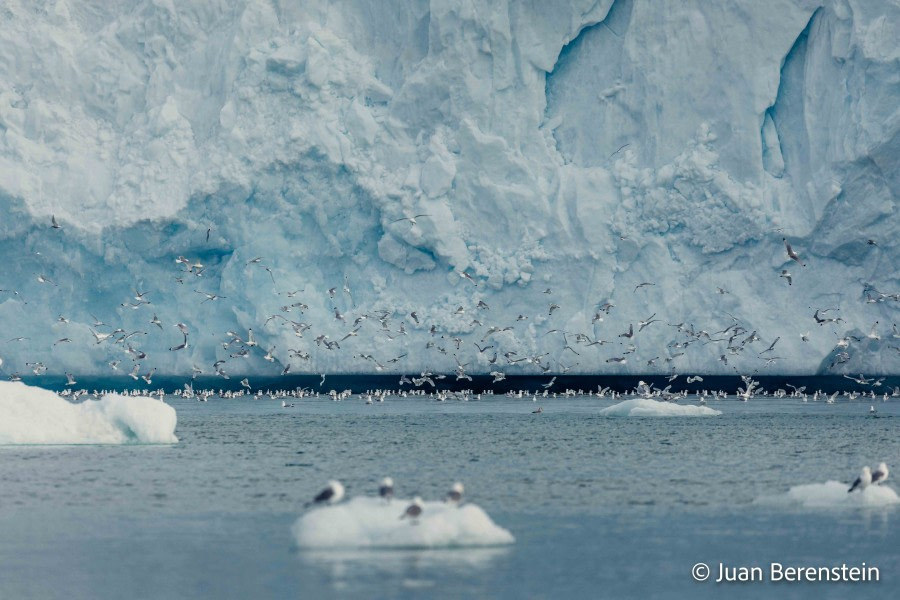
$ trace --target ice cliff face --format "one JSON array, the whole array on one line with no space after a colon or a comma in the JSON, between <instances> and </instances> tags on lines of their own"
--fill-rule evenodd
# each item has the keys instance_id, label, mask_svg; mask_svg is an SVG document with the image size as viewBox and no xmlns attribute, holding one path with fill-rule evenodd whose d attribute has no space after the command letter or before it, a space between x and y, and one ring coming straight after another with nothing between
<instances>
[{"instance_id":1,"label":"ice cliff face","mask_svg":"<svg viewBox=\"0 0 900 600\"><path fill-rule=\"evenodd\" d=\"M460 361L467 371L701 372L898 372L900 339L894 336L900 288L897 204L900 170L900 3L844 0L794 0L658 3L624 0L555 2L277 1L63 0L41 4L3 0L0 63L0 322L3 343L4 373L26 373L38 361L51 372L109 372L108 361L189 374L194 364L209 374L217 358L226 372L376 371L453 370ZM781 238L788 238L807 266L789 260ZM228 342L252 328L257 346ZM119 327L134 337L94 341ZM175 322L189 330L186 349L170 351L184 339Z\"/></svg>"}]
</instances>

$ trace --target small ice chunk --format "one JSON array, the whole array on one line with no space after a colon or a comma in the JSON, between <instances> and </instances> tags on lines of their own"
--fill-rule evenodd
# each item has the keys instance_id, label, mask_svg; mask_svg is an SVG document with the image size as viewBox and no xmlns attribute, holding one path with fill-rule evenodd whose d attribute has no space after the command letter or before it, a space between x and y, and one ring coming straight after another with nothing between
<instances>
[{"instance_id":1,"label":"small ice chunk","mask_svg":"<svg viewBox=\"0 0 900 600\"><path fill-rule=\"evenodd\" d=\"M785 506L799 506L805 508L842 508L879 507L900 504L900 498L892 488L885 485L870 485L861 491L855 491L848 494L849 484L831 480L824 483L805 484L791 487L787 493L763 497L756 500L758 504Z\"/></svg>"},{"instance_id":2,"label":"small ice chunk","mask_svg":"<svg viewBox=\"0 0 900 600\"><path fill-rule=\"evenodd\" d=\"M299 518L291 528L298 546L304 548L440 548L509 545L515 541L510 532L496 525L481 508L474 504L454 505L436 501L424 502L421 516L415 519L401 518L411 500L397 499L387 502L379 498L357 497L343 503L311 510Z\"/></svg>"},{"instance_id":3,"label":"small ice chunk","mask_svg":"<svg viewBox=\"0 0 900 600\"><path fill-rule=\"evenodd\" d=\"M681 405L669 402L662 402L645 398L637 398L621 402L602 410L598 413L606 416L643 417L658 417L713 416L723 414L719 411L705 406Z\"/></svg>"}]
</instances>

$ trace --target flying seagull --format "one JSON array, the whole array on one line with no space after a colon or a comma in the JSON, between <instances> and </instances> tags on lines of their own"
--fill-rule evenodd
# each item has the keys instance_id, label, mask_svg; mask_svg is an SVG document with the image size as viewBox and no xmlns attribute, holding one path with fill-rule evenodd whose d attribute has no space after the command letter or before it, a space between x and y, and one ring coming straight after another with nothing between
<instances>
[{"instance_id":1,"label":"flying seagull","mask_svg":"<svg viewBox=\"0 0 900 600\"><path fill-rule=\"evenodd\" d=\"M405 220L410 222L411 225L417 225L417 219L423 217L429 217L432 215L424 214L419 214L411 217L405 217L392 221L392 223L400 222Z\"/></svg>"},{"instance_id":2,"label":"flying seagull","mask_svg":"<svg viewBox=\"0 0 900 600\"><path fill-rule=\"evenodd\" d=\"M784 237L783 240L787 253L790 258L798 263L802 266L806 266L797 254L792 248L790 243Z\"/></svg>"}]
</instances>

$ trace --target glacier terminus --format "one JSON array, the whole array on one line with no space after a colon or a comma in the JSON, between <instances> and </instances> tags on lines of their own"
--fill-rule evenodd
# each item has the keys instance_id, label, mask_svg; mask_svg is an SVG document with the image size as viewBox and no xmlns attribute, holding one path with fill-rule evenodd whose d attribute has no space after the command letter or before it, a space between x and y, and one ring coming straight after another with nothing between
<instances>
[{"instance_id":1,"label":"glacier terminus","mask_svg":"<svg viewBox=\"0 0 900 600\"><path fill-rule=\"evenodd\" d=\"M896 1L804 0L655 3L637 0L509 2L189 0L63 0L41 3L5 0L0 38L0 318L4 377L43 368L47 373L111 374L110 363L173 374L229 372L245 374L444 371L532 373L896 373L900 365L897 199L900 185L900 6ZM804 260L805 267L788 257L785 242Z\"/></svg>"}]
</instances>

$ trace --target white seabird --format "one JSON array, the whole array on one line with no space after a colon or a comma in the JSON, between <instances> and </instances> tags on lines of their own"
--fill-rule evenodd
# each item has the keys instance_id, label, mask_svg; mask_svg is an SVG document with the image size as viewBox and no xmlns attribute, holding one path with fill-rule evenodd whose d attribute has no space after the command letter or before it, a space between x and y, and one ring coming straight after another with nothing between
<instances>
[{"instance_id":1,"label":"white seabird","mask_svg":"<svg viewBox=\"0 0 900 600\"><path fill-rule=\"evenodd\" d=\"M848 490L848 493L852 492L858 488L862 491L872 483L873 479L870 467L864 466L859 476Z\"/></svg>"},{"instance_id":2,"label":"white seabird","mask_svg":"<svg viewBox=\"0 0 900 600\"><path fill-rule=\"evenodd\" d=\"M789 258L795 261L802 266L806 266L802 261L798 255L792 248L791 244L784 237L783 239L784 245Z\"/></svg>"},{"instance_id":3,"label":"white seabird","mask_svg":"<svg viewBox=\"0 0 900 600\"><path fill-rule=\"evenodd\" d=\"M448 503L459 505L461 502L464 491L464 485L460 482L455 482L448 493L446 499Z\"/></svg>"},{"instance_id":4,"label":"white seabird","mask_svg":"<svg viewBox=\"0 0 900 600\"><path fill-rule=\"evenodd\" d=\"M872 484L881 484L888 478L889 474L889 470L885 462L881 462L878 466L874 472L872 472L871 481Z\"/></svg>"},{"instance_id":5,"label":"white seabird","mask_svg":"<svg viewBox=\"0 0 900 600\"><path fill-rule=\"evenodd\" d=\"M385 477L381 482L378 491L380 497L388 501L393 497L393 480L389 477Z\"/></svg>"},{"instance_id":6,"label":"white seabird","mask_svg":"<svg viewBox=\"0 0 900 600\"><path fill-rule=\"evenodd\" d=\"M422 514L423 510L423 505L422 500L419 496L415 496L411 503L400 517L400 519L409 517L414 524L416 519Z\"/></svg>"},{"instance_id":7,"label":"white seabird","mask_svg":"<svg viewBox=\"0 0 900 600\"><path fill-rule=\"evenodd\" d=\"M325 488L317 495L316 495L312 502L307 504L317 504L315 505L327 504L331 505L340 501L344 496L344 487L338 480L330 480Z\"/></svg>"}]
</instances>

